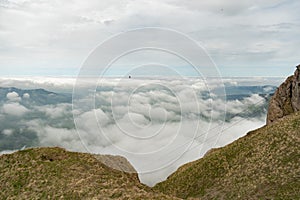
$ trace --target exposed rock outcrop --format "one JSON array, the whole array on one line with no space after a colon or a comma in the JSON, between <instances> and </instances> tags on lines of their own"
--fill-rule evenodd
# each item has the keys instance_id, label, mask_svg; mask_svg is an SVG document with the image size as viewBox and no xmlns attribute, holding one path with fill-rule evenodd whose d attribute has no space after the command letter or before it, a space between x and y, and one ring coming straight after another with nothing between
<instances>
[{"instance_id":1,"label":"exposed rock outcrop","mask_svg":"<svg viewBox=\"0 0 300 200\"><path fill-rule=\"evenodd\" d=\"M300 65L298 65L294 75L288 77L284 83L280 85L271 99L269 106L267 118L267 124L270 124L275 121L285 116L295 112L300 111Z\"/></svg>"}]
</instances>

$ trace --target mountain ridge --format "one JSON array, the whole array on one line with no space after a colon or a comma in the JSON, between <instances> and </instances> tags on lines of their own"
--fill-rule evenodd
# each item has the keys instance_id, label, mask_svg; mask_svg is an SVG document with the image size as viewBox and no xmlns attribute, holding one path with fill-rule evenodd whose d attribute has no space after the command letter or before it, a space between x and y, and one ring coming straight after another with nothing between
<instances>
[{"instance_id":1,"label":"mountain ridge","mask_svg":"<svg viewBox=\"0 0 300 200\"><path fill-rule=\"evenodd\" d=\"M138 177L136 173L127 173L110 168L101 162L93 155L85 153L69 152L61 148L55 147L49 148L37 148L27 149L10 154L0 155L0 162L1 175L0 180L0 199L121 199L178 199L153 190L139 182ZM124 158L115 156L114 161L122 162L124 166Z\"/></svg>"}]
</instances>

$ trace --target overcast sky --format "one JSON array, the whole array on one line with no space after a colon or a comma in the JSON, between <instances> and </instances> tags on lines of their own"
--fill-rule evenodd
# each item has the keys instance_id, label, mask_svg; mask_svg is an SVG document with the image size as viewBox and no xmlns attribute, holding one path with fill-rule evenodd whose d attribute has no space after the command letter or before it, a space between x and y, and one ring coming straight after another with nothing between
<instances>
[{"instance_id":1,"label":"overcast sky","mask_svg":"<svg viewBox=\"0 0 300 200\"><path fill-rule=\"evenodd\" d=\"M92 50L98 45L112 35L131 29L146 27L161 27L173 29L188 35L204 47L220 69L222 76L285 76L292 73L296 65L300 63L300 53L298 49L300 45L300 2L296 0L214 0L207 1L193 0L186 1L172 0L93 0L86 1L72 0L65 1L58 0L0 0L0 76L39 75L43 76L64 75L76 76L81 65Z\"/></svg>"}]
</instances>

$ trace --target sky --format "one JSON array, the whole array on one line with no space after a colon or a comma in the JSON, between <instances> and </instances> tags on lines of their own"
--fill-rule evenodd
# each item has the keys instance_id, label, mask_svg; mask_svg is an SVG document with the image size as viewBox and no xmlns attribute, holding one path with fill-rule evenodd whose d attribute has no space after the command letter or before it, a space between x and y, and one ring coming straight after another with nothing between
<instances>
[{"instance_id":1,"label":"sky","mask_svg":"<svg viewBox=\"0 0 300 200\"><path fill-rule=\"evenodd\" d=\"M194 40L198 45L202 46L217 66L222 76L286 76L294 72L294 67L300 63L298 47L300 46L300 16L299 12L300 2L296 0L215 0L207 1L191 0L187 1L171 0L91 0L87 1L71 0L67 1L57 0L50 1L42 0L0 0L0 76L76 76L79 72L80 68L91 52L101 43L116 34L139 28L152 27L160 27L175 30L186 35Z\"/></svg>"}]
</instances>

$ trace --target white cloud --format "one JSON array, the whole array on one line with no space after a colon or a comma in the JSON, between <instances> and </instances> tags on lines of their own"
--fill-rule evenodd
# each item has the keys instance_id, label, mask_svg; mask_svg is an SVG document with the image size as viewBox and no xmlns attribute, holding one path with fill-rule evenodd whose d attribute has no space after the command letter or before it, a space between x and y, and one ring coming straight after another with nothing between
<instances>
[{"instance_id":1,"label":"white cloud","mask_svg":"<svg viewBox=\"0 0 300 200\"><path fill-rule=\"evenodd\" d=\"M0 77L0 82L2 87L13 87L25 89L36 89L41 88L52 91L57 92L72 92L73 87L76 80L75 78L57 77L47 77L36 76L32 77Z\"/></svg>"},{"instance_id":2,"label":"white cloud","mask_svg":"<svg viewBox=\"0 0 300 200\"><path fill-rule=\"evenodd\" d=\"M2 135L3 134L7 136L9 136L13 134L13 130L9 129L6 129L2 131Z\"/></svg>"},{"instance_id":3,"label":"white cloud","mask_svg":"<svg viewBox=\"0 0 300 200\"><path fill-rule=\"evenodd\" d=\"M45 113L48 117L53 118L53 119L62 117L68 114L68 111L69 113L71 109L71 105L69 104L58 104L54 105L39 106L35 108L40 111Z\"/></svg>"},{"instance_id":4,"label":"white cloud","mask_svg":"<svg viewBox=\"0 0 300 200\"><path fill-rule=\"evenodd\" d=\"M8 99L11 101L21 101L21 99L18 93L16 92L9 92L11 93L7 93L6 98L7 96L7 100Z\"/></svg>"},{"instance_id":5,"label":"white cloud","mask_svg":"<svg viewBox=\"0 0 300 200\"><path fill-rule=\"evenodd\" d=\"M9 154L11 154L16 152L19 150L3 150L5 151L0 151L0 155Z\"/></svg>"},{"instance_id":6,"label":"white cloud","mask_svg":"<svg viewBox=\"0 0 300 200\"><path fill-rule=\"evenodd\" d=\"M207 91L207 86L201 79L178 79L171 81L167 79L151 80L139 79L125 80L110 78L102 80L102 87L99 87L95 95L97 108L99 112L99 123L95 119L94 106L86 102L93 102L93 94L88 95L79 102L86 107L75 115L76 124L83 142L91 152L115 154L125 156L139 172L139 176L143 182L151 185L165 178L179 166L185 162L200 158L207 151L211 148L223 146L244 135L252 128L256 128L264 123L264 119L247 119L235 118L221 126L224 119L225 100L221 98L217 98L219 93L214 94L209 98L201 98L201 92ZM227 103L227 111L233 115L243 112L250 106L254 104L261 105L266 102L260 95L255 94L241 100L231 101ZM224 79L225 84L236 85L246 80ZM212 80L208 82L210 88L220 88L220 82ZM188 146L195 136L194 145L196 149L185 151ZM165 169L156 170L165 165ZM208 118L203 118L200 114L204 115ZM198 124L200 129L196 130Z\"/></svg>"},{"instance_id":7,"label":"white cloud","mask_svg":"<svg viewBox=\"0 0 300 200\"><path fill-rule=\"evenodd\" d=\"M61 146L70 150L106 154L122 155L126 157L140 173L139 176L144 183L151 185L164 179L181 165L187 162L200 158L211 148L225 145L246 134L247 131L258 127L265 123L264 116L253 118L243 118L236 116L224 123L224 111L226 102L224 98L218 98L219 92L212 95L207 95L207 87L216 89L221 86L219 81L212 79L206 83L200 78L178 79L138 79L104 78L95 95L93 90L88 90L96 82L88 80L83 87L87 93L74 101L74 106L70 103L59 103L55 105L47 105L39 106L32 104L30 114L42 114L43 117L18 120L25 126L36 133L42 146ZM0 79L1 85L25 85L30 88L35 87L42 88L49 87L57 91L71 87L74 80L69 79L63 80L56 78L42 78L33 80L9 78L11 79ZM266 102L261 96L254 94L239 100L227 102L227 112L234 116L255 104L261 105ZM274 79L258 78L246 79L233 78L223 80L226 85L256 85L275 83ZM29 111L17 102L5 103L2 109L4 118L7 114L18 116ZM77 130L73 127L72 114L74 114ZM191 148L188 147L193 142Z\"/></svg>"},{"instance_id":8,"label":"white cloud","mask_svg":"<svg viewBox=\"0 0 300 200\"><path fill-rule=\"evenodd\" d=\"M18 116L19 117L23 115L29 111L26 107L23 106L18 103L7 103L9 104L4 104L2 108L4 113L10 115L14 116Z\"/></svg>"},{"instance_id":9,"label":"white cloud","mask_svg":"<svg viewBox=\"0 0 300 200\"><path fill-rule=\"evenodd\" d=\"M26 93L24 93L23 96L24 99L29 99L30 98L30 94Z\"/></svg>"},{"instance_id":10,"label":"white cloud","mask_svg":"<svg viewBox=\"0 0 300 200\"><path fill-rule=\"evenodd\" d=\"M25 146L20 149L10 150L8 150L0 151L0 155L9 154L15 153L16 152L20 150L23 150L27 147Z\"/></svg>"}]
</instances>

